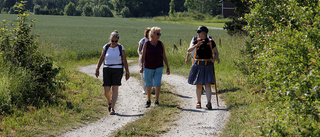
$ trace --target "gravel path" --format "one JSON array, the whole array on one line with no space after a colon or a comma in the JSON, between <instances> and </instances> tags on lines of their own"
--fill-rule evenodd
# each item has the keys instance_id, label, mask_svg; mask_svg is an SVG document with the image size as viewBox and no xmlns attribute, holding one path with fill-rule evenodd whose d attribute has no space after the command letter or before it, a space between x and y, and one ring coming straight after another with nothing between
<instances>
[{"instance_id":1,"label":"gravel path","mask_svg":"<svg viewBox=\"0 0 320 137\"><path fill-rule=\"evenodd\" d=\"M169 75L164 74L162 80L175 87L176 88L176 92L183 101L180 109L183 111L179 120L175 122L177 126L171 128L171 129L168 133L161 135L165 137L170 136L176 137L177 136L185 137L192 136L216 136L222 129L229 115L230 115L223 101L219 97L219 103L220 107L217 107L215 97L215 95L212 96L212 102L213 108L212 110L202 109L196 109L195 106L197 101L196 100L195 86L187 84L187 79L180 76L171 74ZM143 115L146 110L144 107L146 99L146 95L141 94L142 89L137 79L131 77L127 82L123 77L122 81L122 85L119 89L119 96L115 110L116 110L116 115L113 116L109 115L93 123L89 123L83 127L73 130L61 135L61 136L66 137L79 137L88 136L92 137L107 136L114 131L120 128L126 124L135 120L139 118L139 116ZM91 65L79 68L80 71L86 73L91 76L94 76L94 71L97 65ZM130 73L138 73L139 69L138 65L134 65L129 67ZM205 107L206 101L206 97L204 94L202 97L202 107Z\"/></svg>"}]
</instances>

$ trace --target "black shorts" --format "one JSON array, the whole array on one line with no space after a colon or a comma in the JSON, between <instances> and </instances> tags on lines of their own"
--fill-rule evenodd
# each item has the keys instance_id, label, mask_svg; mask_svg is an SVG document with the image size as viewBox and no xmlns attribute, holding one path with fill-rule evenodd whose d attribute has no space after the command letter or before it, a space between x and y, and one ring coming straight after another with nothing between
<instances>
[{"instance_id":1,"label":"black shorts","mask_svg":"<svg viewBox=\"0 0 320 137\"><path fill-rule=\"evenodd\" d=\"M119 86L121 85L121 81L123 74L123 68L103 68L103 85L101 86Z\"/></svg>"}]
</instances>

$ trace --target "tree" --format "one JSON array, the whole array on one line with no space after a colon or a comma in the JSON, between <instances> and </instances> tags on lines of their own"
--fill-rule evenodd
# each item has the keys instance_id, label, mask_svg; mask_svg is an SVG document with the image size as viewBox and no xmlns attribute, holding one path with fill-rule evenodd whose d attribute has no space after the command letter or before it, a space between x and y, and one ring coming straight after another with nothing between
<instances>
[{"instance_id":1,"label":"tree","mask_svg":"<svg viewBox=\"0 0 320 137\"><path fill-rule=\"evenodd\" d=\"M100 6L96 5L97 6L94 6L92 10L94 18L95 17L101 17L100 10Z\"/></svg>"},{"instance_id":2,"label":"tree","mask_svg":"<svg viewBox=\"0 0 320 137\"><path fill-rule=\"evenodd\" d=\"M109 7L105 5L101 5L103 6L100 6L100 13L101 17L114 17L114 16Z\"/></svg>"},{"instance_id":3,"label":"tree","mask_svg":"<svg viewBox=\"0 0 320 137\"><path fill-rule=\"evenodd\" d=\"M186 0L184 4L185 8L186 7L188 11L195 12L199 12L203 14L207 14L212 15L216 12L215 11L218 7L218 3L220 3L216 0Z\"/></svg>"},{"instance_id":4,"label":"tree","mask_svg":"<svg viewBox=\"0 0 320 137\"><path fill-rule=\"evenodd\" d=\"M171 0L170 5L169 3L170 6L169 15L172 16L175 14L175 4L174 0Z\"/></svg>"},{"instance_id":5,"label":"tree","mask_svg":"<svg viewBox=\"0 0 320 137\"><path fill-rule=\"evenodd\" d=\"M88 3L87 3L82 7L83 15L86 16L91 16L92 14L92 6Z\"/></svg>"},{"instance_id":6,"label":"tree","mask_svg":"<svg viewBox=\"0 0 320 137\"><path fill-rule=\"evenodd\" d=\"M240 17L233 17L232 21L226 23L224 27L228 32L229 35L242 34L247 34L246 30L244 28L247 24L247 22L245 18L244 19L245 14L250 13L250 2L249 2L245 0L227 0L232 3L235 4L235 13Z\"/></svg>"},{"instance_id":7,"label":"tree","mask_svg":"<svg viewBox=\"0 0 320 137\"><path fill-rule=\"evenodd\" d=\"M111 0L109 1L113 4L114 10L118 13L120 13L122 9L123 9L125 5L124 4L124 0Z\"/></svg>"},{"instance_id":8,"label":"tree","mask_svg":"<svg viewBox=\"0 0 320 137\"><path fill-rule=\"evenodd\" d=\"M121 15L126 18L130 17L130 11L128 7L124 7L121 12Z\"/></svg>"},{"instance_id":9,"label":"tree","mask_svg":"<svg viewBox=\"0 0 320 137\"><path fill-rule=\"evenodd\" d=\"M40 14L41 6L39 5L35 5L34 8L34 12L33 10L34 14Z\"/></svg>"},{"instance_id":10,"label":"tree","mask_svg":"<svg viewBox=\"0 0 320 137\"><path fill-rule=\"evenodd\" d=\"M74 16L76 11L76 8L74 3L70 2L65 8L65 13L64 14L68 16Z\"/></svg>"}]
</instances>

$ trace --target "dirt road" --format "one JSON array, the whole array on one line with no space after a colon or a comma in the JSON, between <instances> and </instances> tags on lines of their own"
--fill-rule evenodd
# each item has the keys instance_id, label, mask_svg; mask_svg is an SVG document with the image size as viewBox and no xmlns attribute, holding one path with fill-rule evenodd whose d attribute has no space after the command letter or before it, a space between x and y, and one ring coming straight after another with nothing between
<instances>
[{"instance_id":1,"label":"dirt road","mask_svg":"<svg viewBox=\"0 0 320 137\"><path fill-rule=\"evenodd\" d=\"M220 107L217 107L215 97L215 95L212 96L212 100L213 110L207 110L204 105L202 109L195 109L196 102L195 86L187 84L187 79L180 76L171 74L169 75L164 74L162 80L175 87L176 91L175 91L183 101L180 109L183 111L180 115L181 115L179 120L175 122L177 126L171 128L171 129L168 133L161 135L165 137L178 136L184 137L203 136L216 136L222 129L229 115L230 115L222 99L219 99ZM127 82L123 77L122 85L119 89L119 95L118 102L116 106L116 115L109 115L93 123L91 123L83 127L68 132L60 136L67 137L81 137L85 136L88 137L107 136L114 131L120 128L126 124L135 120L139 118L146 110L144 107L146 99L146 95L143 95L141 86L139 85L139 81L131 77ZM94 72L96 65L91 65L79 68L80 71L85 73L91 76L94 76ZM139 69L138 65L134 65L129 67L130 73L138 73ZM202 97L202 104L205 104L206 104L206 97L204 94Z\"/></svg>"}]
</instances>

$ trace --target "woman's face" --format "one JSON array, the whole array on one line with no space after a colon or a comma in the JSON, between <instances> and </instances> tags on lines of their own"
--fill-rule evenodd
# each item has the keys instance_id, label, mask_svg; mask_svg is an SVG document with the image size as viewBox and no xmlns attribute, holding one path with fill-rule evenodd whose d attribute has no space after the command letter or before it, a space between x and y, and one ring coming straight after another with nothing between
<instances>
[{"instance_id":1,"label":"woman's face","mask_svg":"<svg viewBox=\"0 0 320 137\"><path fill-rule=\"evenodd\" d=\"M112 38L111 41L112 46L113 45L117 45L118 43L118 38Z\"/></svg>"},{"instance_id":2,"label":"woman's face","mask_svg":"<svg viewBox=\"0 0 320 137\"><path fill-rule=\"evenodd\" d=\"M153 38L159 39L161 35L161 31L160 30L156 30L153 35Z\"/></svg>"},{"instance_id":3,"label":"woman's face","mask_svg":"<svg viewBox=\"0 0 320 137\"><path fill-rule=\"evenodd\" d=\"M203 38L207 37L206 36L204 32L200 32L199 31L198 36L203 39Z\"/></svg>"}]
</instances>

